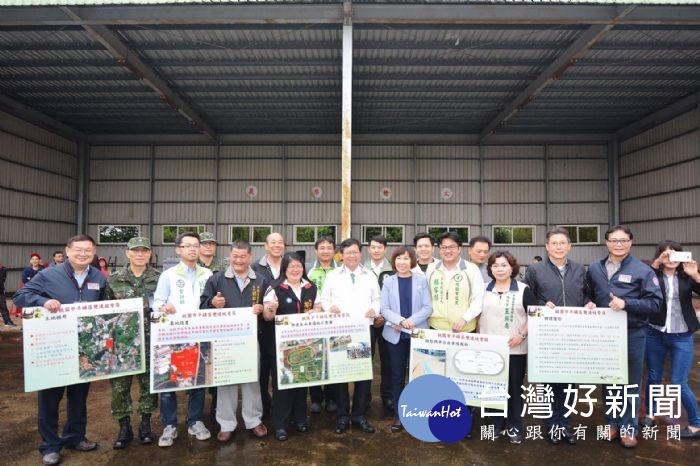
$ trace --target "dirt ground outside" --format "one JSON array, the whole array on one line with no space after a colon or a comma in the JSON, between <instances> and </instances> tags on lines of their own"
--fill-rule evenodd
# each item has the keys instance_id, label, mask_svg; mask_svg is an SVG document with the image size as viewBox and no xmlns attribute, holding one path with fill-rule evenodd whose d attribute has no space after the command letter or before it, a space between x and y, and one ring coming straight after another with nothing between
<instances>
[{"instance_id":1,"label":"dirt ground outside","mask_svg":"<svg viewBox=\"0 0 700 466\"><path fill-rule=\"evenodd\" d=\"M527 440L521 445L511 445L503 438L493 441L479 439L482 422L477 419L473 428L474 438L452 443L426 443L415 439L405 432L391 433L392 414L382 408L377 375L372 386L373 399L368 417L377 430L373 435L350 429L345 435L334 435L335 417L325 412L309 415L310 432L303 434L290 431L289 441L279 443L271 434L261 440L243 430L242 421L230 443L222 444L215 439L219 425L209 416L210 396L206 400L204 423L212 432L212 439L201 443L188 435L184 427L186 400L183 392L179 400L179 435L173 447L142 446L136 440L125 450L112 450L118 427L110 412L111 391L109 381L92 382L88 403L88 438L99 443L97 451L84 453L68 450L62 452L63 464L80 465L258 465L370 465L401 464L510 465L514 464L619 465L625 464L682 465L695 465L700 454L700 440L666 440L666 427L661 424L657 440L640 440L639 447L631 450L622 448L619 442L596 441L596 427L603 424L603 406L598 402L590 418L574 417L572 424L586 426L586 438L574 446L562 444L554 446L541 439ZM37 448L40 439L37 431L36 412L36 393L25 393L23 388L22 333L20 328L12 329L2 326L0 333L0 465L42 464ZM700 367L696 358L691 376L691 385L700 394ZM155 414L153 426L158 435L162 427ZM527 418L526 425L538 425L540 420ZM688 421L684 418L674 421L684 427ZM132 395L136 400L137 388L134 382ZM378 371L378 354L375 358L375 375ZM137 419L132 417L132 425L137 428ZM599 389L593 396L600 399Z\"/></svg>"}]
</instances>

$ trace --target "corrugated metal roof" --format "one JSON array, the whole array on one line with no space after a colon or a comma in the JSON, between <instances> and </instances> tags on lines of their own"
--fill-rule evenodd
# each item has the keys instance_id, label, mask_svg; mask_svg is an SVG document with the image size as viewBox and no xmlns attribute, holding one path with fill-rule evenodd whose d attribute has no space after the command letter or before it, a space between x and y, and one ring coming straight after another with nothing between
<instances>
[{"instance_id":1,"label":"corrugated metal roof","mask_svg":"<svg viewBox=\"0 0 700 466\"><path fill-rule=\"evenodd\" d=\"M700 90L700 9L677 11L685 17L674 18L674 6L664 8L664 18L617 24L594 38L592 47L575 54L570 50L601 21L595 15L583 19L572 4L571 17L566 17L566 3L613 4L609 2L485 1L481 2L437 1L382 2L425 5L426 13L433 4L452 5L487 4L503 7L505 22L489 21L423 22L419 19L388 21L364 19L353 26L353 132L358 133L454 134L481 133L492 127L499 133L597 132L608 136L628 124ZM193 134L203 131L203 123L223 134L268 133L340 133L342 85L342 23L310 19L262 22L255 20L217 24L202 4L201 16L184 23L153 22L159 7L114 7L90 32L76 22L26 18L16 23L0 23L0 92L86 134ZM514 21L506 7L520 3L531 5L561 3L559 23L540 10L543 21L534 16ZM341 0L232 2L279 5L289 12L302 5L342 5ZM111 34L129 53L122 57L104 47ZM561 57L572 57L549 75L542 74ZM531 95L522 94L531 84L543 79L541 90ZM155 84L133 57L162 82ZM501 114L514 105L518 108L500 122ZM371 5L376 2L354 0L355 5ZM17 1L18 6L42 2ZM694 23L687 13L698 12ZM100 2L65 2L95 4Z\"/></svg>"},{"instance_id":2,"label":"corrugated metal roof","mask_svg":"<svg viewBox=\"0 0 700 466\"><path fill-rule=\"evenodd\" d=\"M290 4L310 3L315 4L337 3L343 0L2 0L9 6L17 6L68 5L94 5L98 6L107 5L176 4L224 4L228 3L235 4L263 4L267 3ZM446 0L445 3L484 4L604 4L636 4L640 0ZM646 0L650 3L661 4L684 4L693 3L695 0ZM382 3L429 3L439 3L439 0L415 0L411 1L401 0L382 0ZM354 0L355 3L372 3L377 0Z\"/></svg>"}]
</instances>

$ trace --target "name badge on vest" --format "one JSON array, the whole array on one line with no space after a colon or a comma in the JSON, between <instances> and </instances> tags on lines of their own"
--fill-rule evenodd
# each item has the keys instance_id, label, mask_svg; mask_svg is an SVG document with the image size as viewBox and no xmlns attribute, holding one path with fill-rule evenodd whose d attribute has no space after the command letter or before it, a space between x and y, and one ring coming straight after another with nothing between
<instances>
[{"instance_id":1,"label":"name badge on vest","mask_svg":"<svg viewBox=\"0 0 700 466\"><path fill-rule=\"evenodd\" d=\"M94 283L88 282L87 286L88 290L99 290L100 288L99 283Z\"/></svg>"},{"instance_id":2,"label":"name badge on vest","mask_svg":"<svg viewBox=\"0 0 700 466\"><path fill-rule=\"evenodd\" d=\"M631 283L632 280L631 275L627 275L621 274L620 276L619 274L618 281L620 282L627 283Z\"/></svg>"}]
</instances>

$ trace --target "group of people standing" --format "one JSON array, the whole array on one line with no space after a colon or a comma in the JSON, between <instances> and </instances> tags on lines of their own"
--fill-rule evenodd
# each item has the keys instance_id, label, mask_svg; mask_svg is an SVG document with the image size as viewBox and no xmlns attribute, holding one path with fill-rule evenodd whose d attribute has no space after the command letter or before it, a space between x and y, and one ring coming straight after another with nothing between
<instances>
[{"instance_id":1,"label":"group of people standing","mask_svg":"<svg viewBox=\"0 0 700 466\"><path fill-rule=\"evenodd\" d=\"M146 237L131 238L126 247L127 265L105 278L98 269L89 266L95 255L95 242L88 236L75 236L67 242L65 263L37 274L13 298L17 306L42 306L54 313L63 303L142 297L145 318L153 312L177 314L210 308L249 307L258 319L260 378L257 382L217 387L212 394L212 411L219 425L218 440L227 443L236 431L239 390L245 428L258 438L269 435L262 417L270 416L276 440L288 440L291 430L307 433L307 388L278 390L274 320L276 315L312 312L346 313L371 319L372 354L379 347L381 371L380 393L383 407L394 414L391 431L401 432L398 402L405 383L412 331L429 328L453 332L476 332L507 336L510 350L507 416L494 423L494 431L516 445L523 441L522 394L527 358L527 309L529 305L609 308L627 313L629 393L638 394L646 355L648 384L660 384L667 351L672 354L671 383L681 385L683 403L690 423L681 433L682 438L700 438L700 420L696 401L687 381L693 358L693 334L700 326L691 303L692 292L700 293L700 277L696 262L671 262L669 252L682 250L681 244L661 242L651 267L631 255L632 232L624 226L614 226L605 233L608 256L591 264L588 270L569 258L571 243L567 229L554 228L546 234L546 257L528 268L521 282L519 261L508 251L493 251L487 237L473 237L468 244L469 261L462 258L463 239L455 232L444 232L435 243L428 233L417 234L411 246L400 246L387 258L387 241L380 235L369 240L369 259L362 263L362 243L350 237L339 244L340 262L335 262L336 239L322 236L315 244L316 260L308 265L297 253L285 254L284 238L277 232L266 237L264 257L254 263L250 244L243 240L232 243L226 265L216 261L216 241L212 233L184 233L175 240L179 263L159 274L150 264L151 244ZM85 437L88 382L38 392L40 448L44 464L58 464L62 447L89 452L97 446ZM347 382L310 389L310 413L318 413L323 408L336 415L335 433L344 434L350 427L369 434L375 431L366 416L371 397L371 380L355 381L352 396ZM126 448L133 439L130 389L133 376L112 379L112 416L120 423L114 449ZM566 384L553 384L552 416L545 420L549 442L576 444L564 403ZM157 395L150 394L148 365L146 373L136 376L140 387L138 440L143 444L156 443L150 420L158 405ZM636 409L606 416L611 441L619 438L624 447L637 446L639 400ZM187 433L201 441L212 437L203 420L205 388L187 389ZM177 391L160 394L161 447L171 446L178 435ZM68 390L68 417L62 435L58 435L58 403ZM656 420L644 417L641 425L652 425ZM604 386L604 397L611 396Z\"/></svg>"}]
</instances>

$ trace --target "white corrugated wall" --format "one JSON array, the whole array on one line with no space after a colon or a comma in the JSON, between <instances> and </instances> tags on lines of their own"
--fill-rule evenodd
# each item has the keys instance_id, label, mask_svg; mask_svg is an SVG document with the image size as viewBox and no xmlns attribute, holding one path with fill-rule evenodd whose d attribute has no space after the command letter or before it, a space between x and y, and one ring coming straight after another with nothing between
<instances>
[{"instance_id":1,"label":"white corrugated wall","mask_svg":"<svg viewBox=\"0 0 700 466\"><path fill-rule=\"evenodd\" d=\"M423 231L430 225L469 226L471 235L483 234L491 238L493 225L527 225L535 228L534 244L509 247L527 264L536 253L541 255L546 227L561 224L599 225L604 232L608 216L607 146L531 145L484 146L433 145L358 145L353 147L352 183L353 203L352 210L353 236L360 236L363 225L400 225L404 227L404 240L410 243L416 231ZM169 146L117 146L92 148L89 218L91 233L96 234L98 224L141 224L142 233L150 236L160 260L175 253L172 246L162 244L163 225L204 225L208 231L219 225L215 233L221 244L230 242L229 225L268 225L284 235L292 250L304 250L311 256L312 246L294 244L294 227L301 225L340 225L341 178L340 145L301 145ZM604 248L600 244L574 247L575 259L587 263L603 254ZM123 264L123 246L101 246L102 253L118 257ZM446 200L440 195L447 187L453 196ZM320 197L313 196L313 188L322 188ZM255 256L263 254L262 246L255 246ZM252 185L258 193L252 198L248 192ZM390 197L382 193L385 188L390 190Z\"/></svg>"},{"instance_id":2,"label":"white corrugated wall","mask_svg":"<svg viewBox=\"0 0 700 466\"><path fill-rule=\"evenodd\" d=\"M621 142L620 149L620 221L628 226L633 230L636 255L643 258L652 259L657 242L668 239L680 242L698 258L700 251L700 109L696 108L656 127L651 128L636 136Z\"/></svg>"},{"instance_id":3,"label":"white corrugated wall","mask_svg":"<svg viewBox=\"0 0 700 466\"><path fill-rule=\"evenodd\" d=\"M66 240L76 233L77 185L77 144L0 111L0 202L0 262L9 270L5 289L10 292L19 288L21 270L28 265L31 252L38 252L44 262L50 262L53 250L64 249Z\"/></svg>"}]
</instances>

